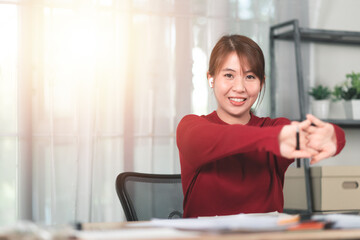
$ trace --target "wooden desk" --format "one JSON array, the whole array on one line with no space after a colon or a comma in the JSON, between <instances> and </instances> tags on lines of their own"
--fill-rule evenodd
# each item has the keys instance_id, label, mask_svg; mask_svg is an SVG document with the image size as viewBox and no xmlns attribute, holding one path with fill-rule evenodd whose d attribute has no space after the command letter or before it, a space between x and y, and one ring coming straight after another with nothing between
<instances>
[{"instance_id":1,"label":"wooden desk","mask_svg":"<svg viewBox=\"0 0 360 240\"><path fill-rule=\"evenodd\" d=\"M254 233L235 233L217 234L203 233L197 236L190 238L175 238L178 240L199 240L197 239L206 240L245 240L306 240L310 239L314 240L325 239L360 239L360 229L352 229L350 230L327 230L305 231L294 231L276 232ZM103 230L126 229L130 223L124 222L122 223L87 223L82 225L84 230Z\"/></svg>"}]
</instances>

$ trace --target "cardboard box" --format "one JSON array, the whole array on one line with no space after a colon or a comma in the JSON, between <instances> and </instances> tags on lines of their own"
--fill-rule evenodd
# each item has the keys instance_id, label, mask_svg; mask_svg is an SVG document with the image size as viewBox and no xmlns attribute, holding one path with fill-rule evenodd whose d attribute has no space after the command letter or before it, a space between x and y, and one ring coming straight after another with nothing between
<instances>
[{"instance_id":1,"label":"cardboard box","mask_svg":"<svg viewBox=\"0 0 360 240\"><path fill-rule=\"evenodd\" d=\"M318 166L316 167L311 167L310 172L312 185L313 201L313 211L329 211L360 210L360 166ZM304 168L299 168L289 167L285 175L284 192L284 209L307 210L306 194L304 174Z\"/></svg>"}]
</instances>

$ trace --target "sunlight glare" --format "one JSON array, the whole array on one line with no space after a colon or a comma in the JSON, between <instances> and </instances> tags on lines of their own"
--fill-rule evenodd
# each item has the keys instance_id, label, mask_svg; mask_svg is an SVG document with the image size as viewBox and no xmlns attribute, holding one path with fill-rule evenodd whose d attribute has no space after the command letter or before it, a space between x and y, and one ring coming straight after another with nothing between
<instances>
[{"instance_id":1,"label":"sunlight glare","mask_svg":"<svg viewBox=\"0 0 360 240\"><path fill-rule=\"evenodd\" d=\"M0 114L0 119L1 123L0 130L3 129L7 131L15 131L17 127L16 125L17 119L16 120L17 98L17 81L18 73L17 75L18 47L18 30L17 11L16 6L8 4L2 4L0 10L0 59L0 107L2 110Z\"/></svg>"},{"instance_id":2,"label":"sunlight glare","mask_svg":"<svg viewBox=\"0 0 360 240\"><path fill-rule=\"evenodd\" d=\"M53 31L49 31L47 39L55 39L55 42L48 42L53 53L49 58L53 60L55 64L55 68L51 74L53 83L52 88L53 104L54 114L58 117L69 117L73 116L77 104L79 104L79 97L75 94L80 92L86 95L91 94L94 89L95 81L97 72L96 67L98 63L97 55L101 52L111 52L106 44L99 44L98 39L102 37L106 33L103 27L99 27L98 16L95 9L87 9L83 11L75 13L62 10L55 9L50 16L50 18L56 18L57 24Z\"/></svg>"},{"instance_id":3,"label":"sunlight glare","mask_svg":"<svg viewBox=\"0 0 360 240\"><path fill-rule=\"evenodd\" d=\"M192 94L192 105L194 114L202 115L207 113L208 99L208 91L206 75L207 69L207 62L206 64L207 59L205 54L199 47L195 47L192 51L193 65L192 71L193 75L192 83L194 88Z\"/></svg>"}]
</instances>

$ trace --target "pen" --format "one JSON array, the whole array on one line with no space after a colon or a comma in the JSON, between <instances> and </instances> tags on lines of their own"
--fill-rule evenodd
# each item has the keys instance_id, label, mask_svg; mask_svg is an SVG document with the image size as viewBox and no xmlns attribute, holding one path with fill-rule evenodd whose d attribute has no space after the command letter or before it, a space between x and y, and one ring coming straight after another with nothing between
<instances>
[{"instance_id":1,"label":"pen","mask_svg":"<svg viewBox=\"0 0 360 240\"><path fill-rule=\"evenodd\" d=\"M299 132L299 128L297 125L296 134L296 150L300 150L300 145ZM301 167L301 163L299 158L296 158L296 167L299 168Z\"/></svg>"}]
</instances>

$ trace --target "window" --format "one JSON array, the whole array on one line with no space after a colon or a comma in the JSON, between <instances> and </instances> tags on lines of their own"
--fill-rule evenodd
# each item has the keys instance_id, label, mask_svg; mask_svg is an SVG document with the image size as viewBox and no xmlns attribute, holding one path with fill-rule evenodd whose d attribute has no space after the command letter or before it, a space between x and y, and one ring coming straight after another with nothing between
<instances>
[{"instance_id":1,"label":"window","mask_svg":"<svg viewBox=\"0 0 360 240\"><path fill-rule=\"evenodd\" d=\"M269 16L264 18L264 11L256 10L256 5L265 1L248 1L222 0L183 1L177 0L98 0L88 1L68 0L0 1L0 118L0 221L0 225L14 222L18 219L27 219L46 224L59 224L77 221L119 221L124 219L120 203L115 192L115 178L121 171L134 171L164 173L180 173L175 134L177 124L184 115L189 113L206 114L214 109L215 102L207 84L206 77L208 59L211 49L220 36L227 33L239 33L253 37L265 48L267 44L267 32L258 31L269 27ZM247 5L245 14L237 11L243 4ZM271 1L267 1L266 7L271 10Z\"/></svg>"},{"instance_id":2,"label":"window","mask_svg":"<svg viewBox=\"0 0 360 240\"><path fill-rule=\"evenodd\" d=\"M0 41L0 107L0 181L0 224L16 221L17 212L17 174L18 156L17 152L19 139L17 125L17 107L18 103L17 98L17 85L18 69L17 65L18 57L18 50L17 46L18 42L18 14L17 7L12 4L0 4L0 32L1 36Z\"/></svg>"}]
</instances>

